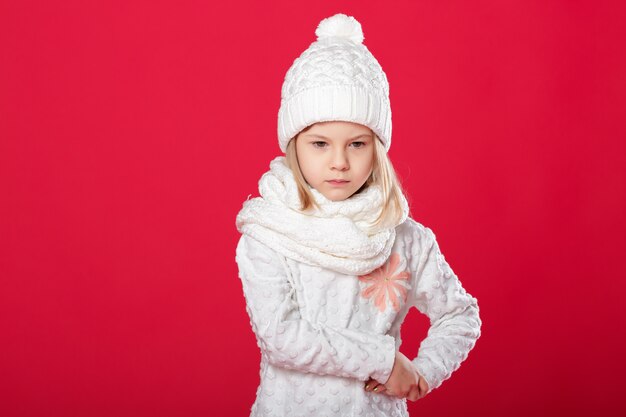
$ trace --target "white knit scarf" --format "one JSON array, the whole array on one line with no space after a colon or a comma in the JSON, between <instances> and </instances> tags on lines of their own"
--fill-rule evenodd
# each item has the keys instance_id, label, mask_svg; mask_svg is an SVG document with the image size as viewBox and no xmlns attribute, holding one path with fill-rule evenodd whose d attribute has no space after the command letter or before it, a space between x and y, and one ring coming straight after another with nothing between
<instances>
[{"instance_id":1,"label":"white knit scarf","mask_svg":"<svg viewBox=\"0 0 626 417\"><path fill-rule=\"evenodd\" d=\"M402 195L403 215L399 224L375 227L373 223L382 209L383 203L382 190L377 186L371 186L345 200L339 201L329 200L314 188L309 188L320 208L305 212L301 211L297 187L293 173L287 164L285 156L279 156L270 162L270 170L263 174L259 182L259 192L261 196L245 201L236 219L236 225L239 232L247 234L286 257L311 265L327 268L344 274L363 275L370 272L384 263L388 258L395 239L395 227L404 221L408 215L408 205L405 199Z\"/></svg>"}]
</instances>

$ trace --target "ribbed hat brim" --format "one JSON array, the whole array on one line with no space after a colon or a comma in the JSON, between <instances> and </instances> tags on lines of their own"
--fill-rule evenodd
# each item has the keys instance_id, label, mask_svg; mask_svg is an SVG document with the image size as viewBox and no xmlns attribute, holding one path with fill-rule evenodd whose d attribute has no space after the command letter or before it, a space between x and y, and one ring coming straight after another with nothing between
<instances>
[{"instance_id":1,"label":"ribbed hat brim","mask_svg":"<svg viewBox=\"0 0 626 417\"><path fill-rule=\"evenodd\" d=\"M316 122L331 121L347 121L362 124L371 128L374 133L380 138L387 151L391 143L391 112L389 100L383 97L372 94L362 88L354 86L328 85L305 90L282 102L278 114L278 134L281 150L285 153L288 142L303 129Z\"/></svg>"}]
</instances>

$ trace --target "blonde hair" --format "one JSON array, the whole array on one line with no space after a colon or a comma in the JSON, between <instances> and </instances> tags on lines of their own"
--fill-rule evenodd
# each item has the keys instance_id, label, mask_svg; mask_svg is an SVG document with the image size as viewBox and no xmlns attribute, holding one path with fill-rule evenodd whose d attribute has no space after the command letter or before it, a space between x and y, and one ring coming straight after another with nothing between
<instances>
[{"instance_id":1,"label":"blonde hair","mask_svg":"<svg viewBox=\"0 0 626 417\"><path fill-rule=\"evenodd\" d=\"M359 193L366 189L369 185L377 185L381 187L383 198L383 206L381 212L375 221L374 226L398 224L403 214L403 209L401 201L402 197L405 193L397 176L394 168L384 146L376 134L374 136L374 160L373 169L371 174L364 184L355 194ZM296 141L299 134L308 130L311 125L300 132L293 138L289 142L286 149L286 161L288 165L293 172L296 182L301 203L301 210L305 211L314 207L319 208L300 169L296 151Z\"/></svg>"}]
</instances>

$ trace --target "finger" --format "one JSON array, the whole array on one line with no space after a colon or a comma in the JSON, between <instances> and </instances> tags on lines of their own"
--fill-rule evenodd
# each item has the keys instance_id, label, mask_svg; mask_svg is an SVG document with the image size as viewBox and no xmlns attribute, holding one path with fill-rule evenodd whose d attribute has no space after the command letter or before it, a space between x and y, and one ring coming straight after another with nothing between
<instances>
[{"instance_id":1,"label":"finger","mask_svg":"<svg viewBox=\"0 0 626 417\"><path fill-rule=\"evenodd\" d=\"M382 384L377 384L373 389L374 392L378 393L382 393L386 391L386 387Z\"/></svg>"},{"instance_id":2,"label":"finger","mask_svg":"<svg viewBox=\"0 0 626 417\"><path fill-rule=\"evenodd\" d=\"M420 398L420 394L418 389L416 388L418 387L413 387L409 392L407 396L407 399L411 401L416 401Z\"/></svg>"},{"instance_id":3,"label":"finger","mask_svg":"<svg viewBox=\"0 0 626 417\"><path fill-rule=\"evenodd\" d=\"M368 384L369 386L369 390L372 391L376 390L377 391L381 388L379 387L380 383L378 381L374 380L373 380Z\"/></svg>"},{"instance_id":4,"label":"finger","mask_svg":"<svg viewBox=\"0 0 626 417\"><path fill-rule=\"evenodd\" d=\"M380 387L382 384L375 380L370 378L365 385L365 390L369 392L374 391L376 388L376 392L380 392Z\"/></svg>"},{"instance_id":5,"label":"finger","mask_svg":"<svg viewBox=\"0 0 626 417\"><path fill-rule=\"evenodd\" d=\"M366 391L368 391L372 388L373 384L372 383L374 380L371 378L370 378L365 382L364 387Z\"/></svg>"}]
</instances>

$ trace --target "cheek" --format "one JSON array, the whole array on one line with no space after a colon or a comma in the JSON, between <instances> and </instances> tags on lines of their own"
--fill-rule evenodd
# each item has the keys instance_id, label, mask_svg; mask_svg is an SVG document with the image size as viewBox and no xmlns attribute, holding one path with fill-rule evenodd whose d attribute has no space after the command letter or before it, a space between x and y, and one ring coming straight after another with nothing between
<instances>
[{"instance_id":1,"label":"cheek","mask_svg":"<svg viewBox=\"0 0 626 417\"><path fill-rule=\"evenodd\" d=\"M361 175L368 176L372 172L373 168L373 156L368 156L359 161L359 170L361 174Z\"/></svg>"},{"instance_id":2,"label":"cheek","mask_svg":"<svg viewBox=\"0 0 626 417\"><path fill-rule=\"evenodd\" d=\"M316 170L315 161L305 152L300 152L298 155L298 159L301 172L305 180L309 183L314 179L315 174Z\"/></svg>"},{"instance_id":3,"label":"cheek","mask_svg":"<svg viewBox=\"0 0 626 417\"><path fill-rule=\"evenodd\" d=\"M305 163L300 162L300 169L303 176L306 182L311 183L311 177L310 173L311 171L309 166Z\"/></svg>"}]
</instances>

